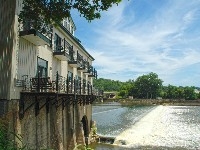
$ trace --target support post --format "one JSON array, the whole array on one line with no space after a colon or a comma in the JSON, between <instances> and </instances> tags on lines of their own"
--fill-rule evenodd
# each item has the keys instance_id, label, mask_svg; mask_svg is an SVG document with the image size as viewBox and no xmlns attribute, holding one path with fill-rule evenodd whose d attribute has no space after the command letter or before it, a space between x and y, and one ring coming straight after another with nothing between
<instances>
[{"instance_id":1,"label":"support post","mask_svg":"<svg viewBox=\"0 0 200 150\"><path fill-rule=\"evenodd\" d=\"M56 92L58 92L58 83L59 77L58 72L57 70L56 77Z\"/></svg>"},{"instance_id":2,"label":"support post","mask_svg":"<svg viewBox=\"0 0 200 150\"><path fill-rule=\"evenodd\" d=\"M69 92L69 77L67 73L67 85L66 83L67 89L67 95Z\"/></svg>"},{"instance_id":3,"label":"support post","mask_svg":"<svg viewBox=\"0 0 200 150\"><path fill-rule=\"evenodd\" d=\"M38 76L37 80L38 78L37 88L37 92L40 92L40 71L38 71Z\"/></svg>"}]
</instances>

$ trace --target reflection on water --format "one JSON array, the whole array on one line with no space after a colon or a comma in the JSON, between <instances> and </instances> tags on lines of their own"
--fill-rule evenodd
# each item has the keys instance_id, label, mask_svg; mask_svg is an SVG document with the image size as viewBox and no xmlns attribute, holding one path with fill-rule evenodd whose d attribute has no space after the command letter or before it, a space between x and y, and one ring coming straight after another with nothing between
<instances>
[{"instance_id":1,"label":"reflection on water","mask_svg":"<svg viewBox=\"0 0 200 150\"><path fill-rule=\"evenodd\" d=\"M119 105L111 105L107 106L105 105L103 106L93 106L93 120L97 121L98 134L108 136L112 136L116 137L115 142L116 146L110 146L103 144L97 145L96 150L117 149L115 150L122 149L200 149L200 106L151 106L129 107L122 107Z\"/></svg>"}]
</instances>

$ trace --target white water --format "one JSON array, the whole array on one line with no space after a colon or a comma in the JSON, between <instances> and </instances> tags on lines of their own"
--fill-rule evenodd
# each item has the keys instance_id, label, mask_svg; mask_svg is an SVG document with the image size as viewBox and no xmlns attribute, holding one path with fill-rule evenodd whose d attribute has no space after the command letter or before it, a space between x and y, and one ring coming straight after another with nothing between
<instances>
[{"instance_id":1,"label":"white water","mask_svg":"<svg viewBox=\"0 0 200 150\"><path fill-rule=\"evenodd\" d=\"M181 113L177 110L172 112L172 108L171 110L170 107L161 106L157 106L140 120L132 126L119 134L116 138L114 144L118 145L122 145L126 147L130 147L149 146L154 146L159 147L157 146L170 147L180 147L196 149L200 149L200 143L199 145L200 139L200 126L190 127L189 129L186 125L187 121L186 122L182 122L178 121L182 118L176 118L176 117L173 113L177 114Z\"/></svg>"},{"instance_id":2,"label":"white water","mask_svg":"<svg viewBox=\"0 0 200 150\"><path fill-rule=\"evenodd\" d=\"M114 144L121 144L121 141L124 141L127 146L130 145L134 146L135 145L147 145L151 144L153 139L152 138L150 139L149 137L154 137L159 131L159 134L163 134L161 133L165 131L163 131L162 128L156 133L152 136L152 133L154 125L159 122L158 119L161 113L162 113L163 107L161 106L155 107L152 111L142 118L139 122L135 123L132 127L126 130L116 137Z\"/></svg>"}]
</instances>

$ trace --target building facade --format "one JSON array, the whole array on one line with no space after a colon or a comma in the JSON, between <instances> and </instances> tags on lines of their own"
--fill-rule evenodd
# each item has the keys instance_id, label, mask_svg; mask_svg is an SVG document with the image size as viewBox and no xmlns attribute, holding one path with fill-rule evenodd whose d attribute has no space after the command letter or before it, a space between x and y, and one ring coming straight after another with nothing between
<instances>
[{"instance_id":1,"label":"building facade","mask_svg":"<svg viewBox=\"0 0 200 150\"><path fill-rule=\"evenodd\" d=\"M77 144L87 144L89 140L92 118L92 108L91 104L95 99L98 93L93 86L93 79L97 77L97 71L93 68L92 63L94 59L85 49L80 42L75 36L76 27L71 17L63 19L58 26L49 28L46 33L33 28L32 21L28 21L24 24L18 23L18 15L22 5L21 0L7 0L3 2L0 10L2 18L0 21L1 25L0 30L1 35L5 34L5 39L1 39L1 45L0 68L2 73L0 76L0 91L1 107L9 112L11 110L17 112L10 121L14 131L22 136L22 144L16 140L16 145L26 145L31 149L71 149ZM5 105L4 101L15 101L10 105ZM7 25L3 23L8 21Z\"/></svg>"}]
</instances>

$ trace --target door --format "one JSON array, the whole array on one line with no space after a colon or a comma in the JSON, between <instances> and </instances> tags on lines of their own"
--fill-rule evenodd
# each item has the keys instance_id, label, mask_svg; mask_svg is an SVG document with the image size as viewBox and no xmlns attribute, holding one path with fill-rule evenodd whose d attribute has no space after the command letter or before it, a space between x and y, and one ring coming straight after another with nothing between
<instances>
[{"instance_id":1,"label":"door","mask_svg":"<svg viewBox=\"0 0 200 150\"><path fill-rule=\"evenodd\" d=\"M48 75L48 61L45 60L38 57L37 70L37 77L39 75L40 78L46 78Z\"/></svg>"}]
</instances>

